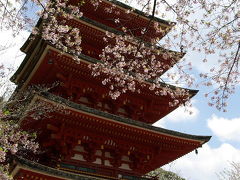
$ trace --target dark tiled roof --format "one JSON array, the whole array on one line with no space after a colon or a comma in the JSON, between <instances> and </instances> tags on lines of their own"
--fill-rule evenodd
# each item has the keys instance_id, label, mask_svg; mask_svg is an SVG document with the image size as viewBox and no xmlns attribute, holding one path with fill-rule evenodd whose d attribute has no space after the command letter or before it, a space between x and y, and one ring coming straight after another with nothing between
<instances>
[{"instance_id":1,"label":"dark tiled roof","mask_svg":"<svg viewBox=\"0 0 240 180\"><path fill-rule=\"evenodd\" d=\"M125 9L130 9L130 11L133 7L127 5L123 3L116 0L106 0L108 1ZM155 17L154 16L153 20L158 22L169 26L174 25L177 23L168 21ZM139 10L135 9L134 12L138 14L147 18L150 18L150 16L145 16L147 15L143 12Z\"/></svg>"},{"instance_id":2,"label":"dark tiled roof","mask_svg":"<svg viewBox=\"0 0 240 180\"><path fill-rule=\"evenodd\" d=\"M91 177L84 175L80 175L64 171L53 168L40 164L36 162L30 161L26 159L20 157L16 157L16 160L20 166L21 165L24 169L24 167L28 169L38 171L40 173L48 174L50 176L58 176L60 178L76 180L99 180L100 178Z\"/></svg>"},{"instance_id":3,"label":"dark tiled roof","mask_svg":"<svg viewBox=\"0 0 240 180\"><path fill-rule=\"evenodd\" d=\"M46 42L41 40L39 43L43 43L43 45L41 49L39 50L37 54L34 58L32 62L32 66L29 68L28 66L26 74L30 74L33 69L35 65L38 61L40 57L40 56L43 52L47 45L50 45L48 46L53 47ZM16 83L15 81L17 77L21 72L22 71L29 60L30 57L27 55L24 59L20 66L11 78L11 81ZM173 90L177 88L185 89L189 91L190 97L192 97L197 94L198 90L188 89L175 86L161 82L162 87L166 87L167 86ZM92 57L82 54L81 55L80 53L79 58L84 60L90 63L100 63L102 62ZM146 81L152 83L151 79ZM26 79L25 79L20 83L24 83ZM24 76L27 77L28 77L28 75Z\"/></svg>"},{"instance_id":4,"label":"dark tiled roof","mask_svg":"<svg viewBox=\"0 0 240 180\"><path fill-rule=\"evenodd\" d=\"M57 103L63 104L69 107L89 113L106 118L110 119L127 124L135 126L139 128L145 128L145 129L154 131L158 133L163 133L168 135L175 136L181 138L185 138L191 140L201 141L204 143L210 140L211 136L204 136L192 135L179 132L166 129L158 127L153 126L149 124L142 122L119 116L105 112L92 108L79 104L77 104L73 102L58 96L52 94L47 92L46 94L46 92L41 95L45 98L48 99Z\"/></svg>"},{"instance_id":5,"label":"dark tiled roof","mask_svg":"<svg viewBox=\"0 0 240 180\"><path fill-rule=\"evenodd\" d=\"M99 22L93 20L84 16L83 16L79 19L86 22L90 24L106 31L108 31L115 34L120 35L124 35L125 33L114 28L108 26ZM182 57L187 53L174 51L167 49L165 49L161 47L156 45L155 48L161 50L165 51L170 52L178 53L180 57ZM138 37L135 38L139 40L139 41L144 42L147 46L151 47L152 45L152 44L148 42L138 38Z\"/></svg>"}]
</instances>

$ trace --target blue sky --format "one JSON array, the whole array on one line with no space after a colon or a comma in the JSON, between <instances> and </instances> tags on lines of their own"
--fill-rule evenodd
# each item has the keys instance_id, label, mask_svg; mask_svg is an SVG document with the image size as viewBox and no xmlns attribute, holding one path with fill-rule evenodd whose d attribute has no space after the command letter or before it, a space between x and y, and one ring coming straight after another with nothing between
<instances>
[{"instance_id":1,"label":"blue sky","mask_svg":"<svg viewBox=\"0 0 240 180\"><path fill-rule=\"evenodd\" d=\"M195 88L200 90L198 94L192 99L193 102L192 115L184 111L184 109L180 108L159 121L156 125L169 129L191 134L202 135L211 135L212 139L207 144L200 148L197 156L194 152L188 154L164 167L165 169L173 171L190 180L217 180L216 172L217 174L225 168L229 168L231 161L240 162L240 115L239 111L240 99L239 88L233 96L229 98L227 111L226 113L220 112L214 108L208 106L207 104L208 100L203 95L211 89L201 86L197 88ZM6 66L17 67L25 56L19 51L19 49L28 36L28 33L24 31L14 38L11 36L11 32L7 31L1 31L0 36L1 40L0 45L11 45L7 51L0 52L0 63L2 63ZM212 63L201 65L198 64L202 59L202 55L188 51L185 57L194 64L192 73L197 77L197 74L208 68Z\"/></svg>"}]
</instances>

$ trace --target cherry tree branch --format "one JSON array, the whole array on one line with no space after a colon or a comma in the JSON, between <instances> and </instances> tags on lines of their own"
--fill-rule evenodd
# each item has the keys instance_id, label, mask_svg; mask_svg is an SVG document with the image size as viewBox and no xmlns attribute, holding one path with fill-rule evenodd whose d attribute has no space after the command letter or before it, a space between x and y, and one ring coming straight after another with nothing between
<instances>
[{"instance_id":1,"label":"cherry tree branch","mask_svg":"<svg viewBox=\"0 0 240 180\"><path fill-rule=\"evenodd\" d=\"M239 59L240 43L239 41L238 46L233 62L232 60L232 64L228 72L227 77L225 81L225 82L222 95L222 105L224 102L223 103L225 95L227 88L228 90L228 86L232 71L235 65L236 66L238 63Z\"/></svg>"}]
</instances>

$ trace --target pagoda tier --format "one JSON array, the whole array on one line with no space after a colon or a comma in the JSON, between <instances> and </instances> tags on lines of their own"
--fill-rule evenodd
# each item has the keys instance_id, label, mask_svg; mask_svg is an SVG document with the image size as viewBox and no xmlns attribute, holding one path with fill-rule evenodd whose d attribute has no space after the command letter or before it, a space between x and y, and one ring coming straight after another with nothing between
<instances>
[{"instance_id":1,"label":"pagoda tier","mask_svg":"<svg viewBox=\"0 0 240 180\"><path fill-rule=\"evenodd\" d=\"M50 93L43 94L34 96L29 106L30 109L36 103L46 104L49 108L62 107L56 112L54 112L48 116L50 117L35 121L29 117L24 117L21 121L21 127L24 129L30 129L37 132L40 145L45 150L47 150L45 155L40 158L39 162L51 167L76 173L78 169L86 169L96 175L112 178L120 175L132 177L133 176L139 177L150 171L155 169L176 159L201 146L211 138L207 136L197 136L185 134L156 127L143 123L111 114L71 102L65 99ZM51 161L47 160L51 157Z\"/></svg>"},{"instance_id":2,"label":"pagoda tier","mask_svg":"<svg viewBox=\"0 0 240 180\"><path fill-rule=\"evenodd\" d=\"M167 21L154 17L150 15L148 16L144 13L127 5L115 0L111 1L103 0L97 7L93 5L91 1L85 1L82 6L81 11L83 12L84 16L93 20L120 31L123 31L122 27L126 27L129 32L126 33L133 35L146 41L151 41L151 39L157 37L160 39L168 33L175 24L175 23ZM154 27L154 23L158 23L158 27L161 27L162 32L156 32ZM70 4L76 4L80 2L77 0L70 0ZM144 35L142 33L147 27L147 30ZM120 22L118 23L114 20L119 20Z\"/></svg>"},{"instance_id":3,"label":"pagoda tier","mask_svg":"<svg viewBox=\"0 0 240 180\"><path fill-rule=\"evenodd\" d=\"M51 84L58 82L59 86L52 89L52 93L71 100L76 103L81 104L114 114L130 118L147 123L154 123L178 107L176 106L169 106L169 102L174 100L168 95L163 96L155 95L152 91L148 89L149 85L146 81L146 87L141 87L141 94L131 92L122 95L116 100L111 99L108 94L109 92L109 87L102 85L102 77L95 77L91 76L91 69L88 68L89 63L97 62L96 60L87 56L81 55L82 60L80 64L76 64L70 55L60 55L60 52L56 49L39 41L38 50L31 54L31 57L27 56L25 60L12 79L17 83L23 83L21 90L30 85ZM181 96L179 98L179 102L183 103L189 98ZM189 97L195 95L197 91L189 90ZM174 93L176 87L172 87Z\"/></svg>"},{"instance_id":4,"label":"pagoda tier","mask_svg":"<svg viewBox=\"0 0 240 180\"><path fill-rule=\"evenodd\" d=\"M93 20L86 17L83 17L79 19L74 19L68 20L66 24L72 27L79 28L82 35L82 41L81 45L82 49L82 55L85 55L93 58L97 60L99 60L99 56L102 52L102 50L110 43L114 43L112 42L108 42L108 44L102 39L106 36L106 32L109 32L115 34L123 34L122 32ZM184 55L184 53L178 52L173 51L156 46L153 52L155 52L156 60L158 60L161 66L161 72L158 73L157 76L161 76L162 74L168 70L181 59ZM33 41L31 35L30 38L26 42L21 49L24 52L28 54L32 54L32 51L37 51L36 48L39 43L39 38L37 38ZM42 21L40 20L37 25L40 29L42 25ZM166 57L166 54L171 55L171 57L169 56ZM149 49L150 47L149 43L145 45L149 45ZM128 57L131 58L135 58L133 57Z\"/></svg>"}]
</instances>

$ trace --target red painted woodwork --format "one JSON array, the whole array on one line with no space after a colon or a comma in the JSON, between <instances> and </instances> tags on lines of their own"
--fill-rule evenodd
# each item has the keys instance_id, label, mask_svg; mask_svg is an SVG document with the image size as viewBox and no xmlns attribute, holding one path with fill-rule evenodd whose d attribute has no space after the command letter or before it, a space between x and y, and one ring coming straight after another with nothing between
<instances>
[{"instance_id":1,"label":"red painted woodwork","mask_svg":"<svg viewBox=\"0 0 240 180\"><path fill-rule=\"evenodd\" d=\"M142 15L140 15L133 10L135 9L125 9L119 6L105 0L103 0L97 8L93 6L90 2L91 1L85 1L85 2L81 9L85 17L89 18L97 22L99 22L103 24L118 30L121 31L123 26L130 30L132 35L150 42L151 38L157 37L160 39L166 34L160 33L162 32L156 33L154 26L155 21L150 21L149 17L147 18ZM163 30L165 29L167 33L175 23L165 21L161 23L160 24ZM145 28L148 27L147 33L144 35L140 32ZM71 0L70 3L75 4L79 2L75 0ZM119 19L118 18L120 19L121 23L115 23L115 19Z\"/></svg>"},{"instance_id":2,"label":"red painted woodwork","mask_svg":"<svg viewBox=\"0 0 240 180\"><path fill-rule=\"evenodd\" d=\"M75 27L79 29L82 35L82 45L81 43L82 49L82 53L88 56L92 57L99 60L99 56L106 45L113 43L114 45L114 42L109 41L108 44L104 41L103 42L103 37L106 37L106 30L100 29L102 28L98 26L91 22L87 20L79 19L80 20L73 19L72 20L68 20L66 24L72 27ZM157 75L160 76L169 69L179 60L183 57L184 53L175 52L167 53L170 54L175 54L175 56L173 57L164 58L164 54L165 52L169 52L169 50L158 47L159 55L155 54L156 58L159 62L162 69L162 72ZM133 57L128 57L131 58L135 58ZM134 24L136 23L132 23L130 24Z\"/></svg>"},{"instance_id":3,"label":"red painted woodwork","mask_svg":"<svg viewBox=\"0 0 240 180\"><path fill-rule=\"evenodd\" d=\"M119 174L126 174L140 176L165 164L195 149L200 146L202 142L194 140L182 138L179 137L145 129L134 126L128 124L115 121L91 114L70 109L70 108L66 106L62 108L61 112L54 112L47 118L37 121L32 121L26 120L22 122L22 127L27 129L30 128L40 132L39 133L38 137L42 147L45 149L49 149L49 156L59 164L64 163L85 167L90 167L94 169L99 169L98 173L107 176L116 176ZM55 104L55 103L44 98L40 98L41 101L47 101L50 103ZM103 156L103 153L108 153L108 156ZM108 165L103 164L108 160ZM125 163L125 169L121 168ZM52 154L51 151L59 153Z\"/></svg>"},{"instance_id":4,"label":"red painted woodwork","mask_svg":"<svg viewBox=\"0 0 240 180\"><path fill-rule=\"evenodd\" d=\"M108 94L109 90L109 86L103 86L101 82L103 77L95 77L91 76L91 69L88 68L88 63L83 61L79 64L76 64L69 56L61 55L55 50L51 48L52 49L48 50L41 63L36 69L35 73L31 75L29 84L51 84L58 81L60 85L52 90L53 93L62 97L69 99L74 102L81 104L114 114L130 118L136 120L152 124L160 119L175 109L178 106L170 107L168 103L172 101L170 95L162 96L155 95L154 92L148 89L148 85L145 87L141 87L141 94L129 92L126 94L121 95L121 97L116 100L111 99ZM181 102L185 102L187 97L179 97ZM44 79L43 75L49 77Z\"/></svg>"}]
</instances>

